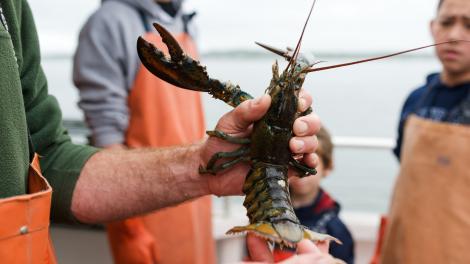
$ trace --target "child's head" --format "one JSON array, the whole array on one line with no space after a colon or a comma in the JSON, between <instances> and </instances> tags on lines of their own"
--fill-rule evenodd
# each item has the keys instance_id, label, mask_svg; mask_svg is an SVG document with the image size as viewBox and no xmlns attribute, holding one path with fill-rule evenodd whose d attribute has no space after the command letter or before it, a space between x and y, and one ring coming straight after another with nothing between
<instances>
[{"instance_id":1,"label":"child's head","mask_svg":"<svg viewBox=\"0 0 470 264\"><path fill-rule=\"evenodd\" d=\"M433 38L436 43L454 40L470 40L470 0L440 0L438 4L437 17L431 21L431 30ZM463 42L448 44L436 46L436 53L443 66L443 72L447 77L460 76L465 76L470 74L470 44Z\"/></svg>"},{"instance_id":2,"label":"child's head","mask_svg":"<svg viewBox=\"0 0 470 264\"><path fill-rule=\"evenodd\" d=\"M320 180L328 175L333 168L333 144L329 133L323 126L317 134L319 144L316 152L319 157L319 163L316 169L318 174L302 178L292 177L289 181L291 194L300 195L311 193L316 193L319 187Z\"/></svg>"},{"instance_id":3,"label":"child's head","mask_svg":"<svg viewBox=\"0 0 470 264\"><path fill-rule=\"evenodd\" d=\"M322 166L322 170L323 176L326 176L333 168L333 148L334 148L330 133L328 131L326 128L322 127L318 133L317 132L317 136L319 144L316 152L320 159L320 162Z\"/></svg>"}]
</instances>

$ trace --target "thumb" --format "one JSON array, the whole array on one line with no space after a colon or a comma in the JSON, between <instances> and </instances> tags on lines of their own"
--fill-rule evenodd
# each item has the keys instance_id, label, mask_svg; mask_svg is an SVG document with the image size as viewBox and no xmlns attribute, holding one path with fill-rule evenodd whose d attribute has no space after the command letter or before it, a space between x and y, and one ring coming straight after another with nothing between
<instances>
[{"instance_id":1,"label":"thumb","mask_svg":"<svg viewBox=\"0 0 470 264\"><path fill-rule=\"evenodd\" d=\"M266 241L264 239L254 236L256 235L251 234L247 234L246 240L247 246L251 260L252 261L265 262L272 263L273 261L273 257L271 252Z\"/></svg>"},{"instance_id":2,"label":"thumb","mask_svg":"<svg viewBox=\"0 0 470 264\"><path fill-rule=\"evenodd\" d=\"M270 105L271 101L271 97L265 94L257 99L248 100L244 101L238 106L234 109L223 116L219 121L216 127L216 130L220 130L226 133L231 134L235 134L244 132L252 123L260 119L267 111Z\"/></svg>"},{"instance_id":3,"label":"thumb","mask_svg":"<svg viewBox=\"0 0 470 264\"><path fill-rule=\"evenodd\" d=\"M321 241L314 243L309 240L305 239L301 241L300 241L297 246L297 253L300 254L316 252L319 252L328 254L329 250L329 241Z\"/></svg>"},{"instance_id":4,"label":"thumb","mask_svg":"<svg viewBox=\"0 0 470 264\"><path fill-rule=\"evenodd\" d=\"M307 239L304 239L298 243L297 246L297 254L303 254L316 252L320 252L320 250L318 246L316 245L311 241Z\"/></svg>"},{"instance_id":5,"label":"thumb","mask_svg":"<svg viewBox=\"0 0 470 264\"><path fill-rule=\"evenodd\" d=\"M329 243L331 242L327 241L320 241L322 242L317 242L316 245L321 252L324 253L328 253L329 251Z\"/></svg>"}]
</instances>

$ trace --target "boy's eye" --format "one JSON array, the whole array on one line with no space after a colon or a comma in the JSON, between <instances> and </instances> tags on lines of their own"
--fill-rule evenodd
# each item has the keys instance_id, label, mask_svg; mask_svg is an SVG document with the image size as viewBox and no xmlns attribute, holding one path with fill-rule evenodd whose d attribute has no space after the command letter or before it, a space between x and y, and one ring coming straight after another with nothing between
<instances>
[{"instance_id":1,"label":"boy's eye","mask_svg":"<svg viewBox=\"0 0 470 264\"><path fill-rule=\"evenodd\" d=\"M440 20L439 23L442 27L448 27L452 26L453 22L453 20L447 19L445 20Z\"/></svg>"}]
</instances>

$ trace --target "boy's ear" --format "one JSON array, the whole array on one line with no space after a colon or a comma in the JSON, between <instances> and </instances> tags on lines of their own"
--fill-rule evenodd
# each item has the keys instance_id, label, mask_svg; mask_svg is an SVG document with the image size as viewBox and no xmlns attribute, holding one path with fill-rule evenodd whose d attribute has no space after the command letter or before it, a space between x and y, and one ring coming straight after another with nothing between
<instances>
[{"instance_id":1,"label":"boy's ear","mask_svg":"<svg viewBox=\"0 0 470 264\"><path fill-rule=\"evenodd\" d=\"M436 23L435 19L432 19L429 24L430 31L431 35L433 38L433 40L435 40L434 27L435 23Z\"/></svg>"},{"instance_id":2,"label":"boy's ear","mask_svg":"<svg viewBox=\"0 0 470 264\"><path fill-rule=\"evenodd\" d=\"M332 171L334 169L334 165L333 161L331 161L331 165L327 168L323 168L323 178L327 177Z\"/></svg>"}]
</instances>

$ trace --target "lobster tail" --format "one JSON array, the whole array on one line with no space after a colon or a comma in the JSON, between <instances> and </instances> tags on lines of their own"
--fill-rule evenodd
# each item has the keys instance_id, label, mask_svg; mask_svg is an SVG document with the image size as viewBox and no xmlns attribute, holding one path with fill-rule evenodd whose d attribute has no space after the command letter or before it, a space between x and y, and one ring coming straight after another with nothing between
<instances>
[{"instance_id":1,"label":"lobster tail","mask_svg":"<svg viewBox=\"0 0 470 264\"><path fill-rule=\"evenodd\" d=\"M249 225L235 227L228 231L227 234L232 234L244 232L251 232L268 240L289 247L294 247L296 243L305 238L315 241L333 240L340 243L338 240L328 235L320 234L311 231L302 226L297 218L291 205L288 187L287 176L287 166L282 166L260 162L255 162L250 172L245 181L243 191L246 195L244 205L247 209L247 214L250 221Z\"/></svg>"}]
</instances>

